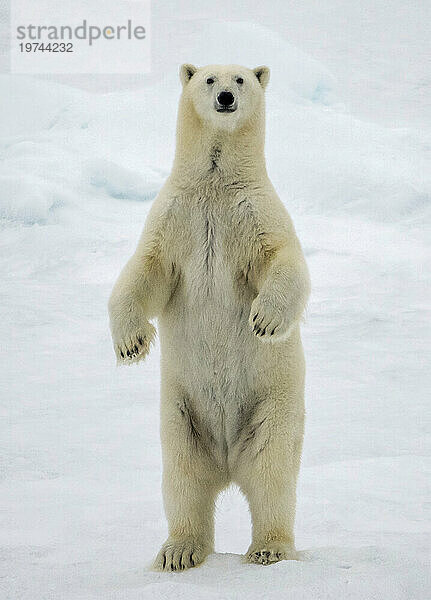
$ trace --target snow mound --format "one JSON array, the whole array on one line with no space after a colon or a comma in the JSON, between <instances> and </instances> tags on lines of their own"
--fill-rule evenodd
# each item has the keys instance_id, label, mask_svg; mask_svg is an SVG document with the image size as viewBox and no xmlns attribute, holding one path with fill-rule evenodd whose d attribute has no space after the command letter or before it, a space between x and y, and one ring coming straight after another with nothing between
<instances>
[{"instance_id":1,"label":"snow mound","mask_svg":"<svg viewBox=\"0 0 431 600\"><path fill-rule=\"evenodd\" d=\"M31 176L23 177L21 174L19 177L12 175L0 175L0 218L13 223L26 225L45 224L53 211L64 203L65 197L61 189L52 184L46 183L44 179Z\"/></svg>"},{"instance_id":2,"label":"snow mound","mask_svg":"<svg viewBox=\"0 0 431 600\"><path fill-rule=\"evenodd\" d=\"M84 179L88 179L89 183L97 188L101 188L110 196L117 199L124 199L145 201L154 199L158 192L163 182L160 175L149 170L146 171L146 177L139 173L123 167L110 161L102 159L96 159L89 162L84 172Z\"/></svg>"},{"instance_id":3,"label":"snow mound","mask_svg":"<svg viewBox=\"0 0 431 600\"><path fill-rule=\"evenodd\" d=\"M184 45L177 46L177 62L190 62L200 66L207 64L238 64L252 68L266 63L271 69L271 85L274 91L281 94L286 98L311 102L325 105L333 103L337 97L335 77L328 70L273 31L261 25L247 22L204 22L196 21L191 23L187 41Z\"/></svg>"},{"instance_id":4,"label":"snow mound","mask_svg":"<svg viewBox=\"0 0 431 600\"><path fill-rule=\"evenodd\" d=\"M23 134L27 135L45 128L49 127L52 120L70 102L83 96L82 91L49 81L45 81L27 76L0 74L0 83L2 90L0 97L0 136L6 136Z\"/></svg>"}]
</instances>

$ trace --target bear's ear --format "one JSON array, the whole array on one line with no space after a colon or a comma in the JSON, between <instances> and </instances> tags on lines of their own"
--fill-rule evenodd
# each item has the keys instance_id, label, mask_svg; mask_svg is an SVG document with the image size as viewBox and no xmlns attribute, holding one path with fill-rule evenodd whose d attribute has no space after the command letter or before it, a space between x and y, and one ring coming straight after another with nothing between
<instances>
[{"instance_id":1,"label":"bear's ear","mask_svg":"<svg viewBox=\"0 0 431 600\"><path fill-rule=\"evenodd\" d=\"M188 83L192 76L196 73L197 69L198 68L191 64L183 64L180 68L180 79L183 86L184 86Z\"/></svg>"},{"instance_id":2,"label":"bear's ear","mask_svg":"<svg viewBox=\"0 0 431 600\"><path fill-rule=\"evenodd\" d=\"M254 73L259 82L264 89L265 89L269 81L270 75L270 70L268 67L264 66L260 66L253 69Z\"/></svg>"}]
</instances>

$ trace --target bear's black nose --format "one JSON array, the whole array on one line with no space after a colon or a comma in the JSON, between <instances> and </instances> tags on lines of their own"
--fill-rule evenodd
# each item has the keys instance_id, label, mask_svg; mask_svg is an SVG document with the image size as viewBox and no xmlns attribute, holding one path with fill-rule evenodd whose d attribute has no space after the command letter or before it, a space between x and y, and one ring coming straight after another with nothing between
<instances>
[{"instance_id":1,"label":"bear's black nose","mask_svg":"<svg viewBox=\"0 0 431 600\"><path fill-rule=\"evenodd\" d=\"M232 93L227 91L223 91L218 95L217 99L220 105L227 107L233 104L234 102L234 97Z\"/></svg>"}]
</instances>

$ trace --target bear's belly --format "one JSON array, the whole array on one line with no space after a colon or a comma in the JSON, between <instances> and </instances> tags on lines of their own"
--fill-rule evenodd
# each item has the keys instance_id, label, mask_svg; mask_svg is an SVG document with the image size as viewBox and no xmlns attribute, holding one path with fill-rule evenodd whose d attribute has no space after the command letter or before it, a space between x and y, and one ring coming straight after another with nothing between
<instances>
[{"instance_id":1,"label":"bear's belly","mask_svg":"<svg viewBox=\"0 0 431 600\"><path fill-rule=\"evenodd\" d=\"M166 311L159 321L159 327L162 352L162 377L175 380L198 421L205 424L209 434L220 450L227 449L234 444L245 415L251 411L256 402L256 390L261 383L268 360L269 345L261 343L252 333L248 321L251 304L256 294L245 281L237 277L237 268L231 268L214 260L210 278L204 262L199 269L184 273Z\"/></svg>"}]
</instances>

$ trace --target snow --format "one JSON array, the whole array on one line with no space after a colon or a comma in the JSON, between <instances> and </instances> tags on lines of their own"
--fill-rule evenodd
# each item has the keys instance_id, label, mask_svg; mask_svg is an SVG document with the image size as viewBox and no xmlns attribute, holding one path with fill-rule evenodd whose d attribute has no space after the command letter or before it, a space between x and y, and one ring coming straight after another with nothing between
<instances>
[{"instance_id":1,"label":"snow","mask_svg":"<svg viewBox=\"0 0 431 600\"><path fill-rule=\"evenodd\" d=\"M161 462L158 428L159 350L157 345L145 363L117 370L109 336L106 303L115 278L135 246L151 203L167 175L173 158L176 105L180 88L167 35L167 72L142 86L97 95L47 79L2 75L0 81L0 248L2 360L0 364L1 396L1 598L17 600L56 599L68 600L169 598L250 599L266 597L420 600L430 597L430 432L428 394L430 383L426 355L429 345L430 128L420 94L418 101L423 120L408 117L415 110L412 88L404 81L395 89L390 75L380 82L380 95L360 83L376 76L365 50L348 44L345 30L318 47L311 40L323 37L312 0L291 11L289 38L261 24L246 23L242 13L229 23L189 22L174 62L236 62L252 66L268 62L273 71L268 93L267 159L270 176L293 217L310 266L313 290L303 334L307 361L307 416L305 446L299 485L296 536L302 560L265 567L244 564L240 557L249 544L250 524L246 503L235 488L227 490L218 501L216 551L202 567L180 574L156 574L147 569L166 533L160 490ZM402 61L415 65L424 54L417 14L406 20ZM397 30L392 4L379 10L371 29L381 31L381 54L388 61L394 40L385 32ZM333 17L324 13L325 27L334 32L347 8L332 0ZM357 43L363 28L355 28L356 9L352 4L348 32ZM361 77L352 84L348 57L360 69ZM333 56L336 47L343 49L337 63Z\"/></svg>"}]
</instances>

